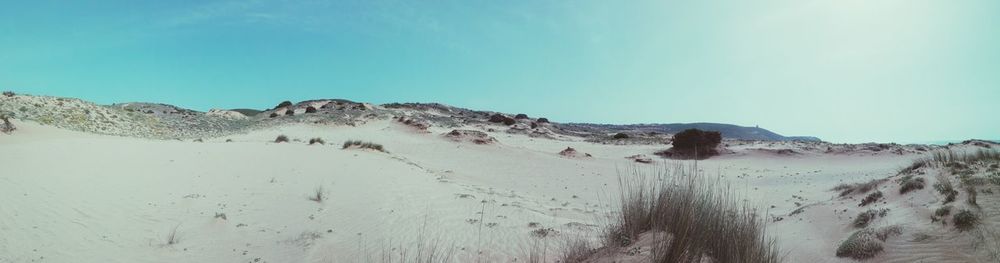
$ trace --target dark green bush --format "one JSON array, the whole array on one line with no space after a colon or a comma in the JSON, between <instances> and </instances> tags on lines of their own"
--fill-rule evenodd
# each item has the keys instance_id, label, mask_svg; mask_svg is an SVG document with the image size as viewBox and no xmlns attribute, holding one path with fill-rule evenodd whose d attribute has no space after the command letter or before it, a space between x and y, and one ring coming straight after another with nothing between
<instances>
[{"instance_id":1,"label":"dark green bush","mask_svg":"<svg viewBox=\"0 0 1000 263\"><path fill-rule=\"evenodd\" d=\"M292 102L288 101L284 101L280 103L273 109L276 109L284 107L292 106Z\"/></svg>"}]
</instances>

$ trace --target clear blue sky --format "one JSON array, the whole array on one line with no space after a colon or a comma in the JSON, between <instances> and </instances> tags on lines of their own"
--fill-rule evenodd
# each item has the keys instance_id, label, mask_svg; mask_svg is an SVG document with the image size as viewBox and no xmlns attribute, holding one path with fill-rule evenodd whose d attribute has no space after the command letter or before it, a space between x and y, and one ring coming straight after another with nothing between
<instances>
[{"instance_id":1,"label":"clear blue sky","mask_svg":"<svg viewBox=\"0 0 1000 263\"><path fill-rule=\"evenodd\" d=\"M342 98L372 102L438 102L465 107L542 116L561 122L638 123L719 122L767 128L785 135L815 135L834 142L903 142L1000 137L1000 1L841 0L819 1L411 1L261 1L103 1L99 4L83 4L91 1L3 1L0 5L0 89L33 94L76 97L103 103L138 101L162 102L195 109L270 107L285 99Z\"/></svg>"}]
</instances>

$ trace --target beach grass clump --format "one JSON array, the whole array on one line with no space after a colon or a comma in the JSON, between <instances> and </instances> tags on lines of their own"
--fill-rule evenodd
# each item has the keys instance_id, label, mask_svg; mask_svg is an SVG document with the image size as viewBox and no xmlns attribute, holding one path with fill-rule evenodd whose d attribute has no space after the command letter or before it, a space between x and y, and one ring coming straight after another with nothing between
<instances>
[{"instance_id":1,"label":"beach grass clump","mask_svg":"<svg viewBox=\"0 0 1000 263\"><path fill-rule=\"evenodd\" d=\"M720 262L779 262L781 254L775 239L766 235L764 217L759 214L756 209L730 192L729 188L715 180L709 180L694 167L687 168L679 164L659 170L642 171L634 167L619 173L620 201L620 212L610 225L605 228L605 247L622 247L634 243L643 232L666 233L654 243L651 254L653 262L701 262L705 260Z\"/></svg>"},{"instance_id":2,"label":"beach grass clump","mask_svg":"<svg viewBox=\"0 0 1000 263\"><path fill-rule=\"evenodd\" d=\"M912 191L916 190L923 189L925 185L925 179L921 177L915 177L911 175L907 175L902 178L899 182L900 186L900 194L905 194Z\"/></svg>"},{"instance_id":3,"label":"beach grass clump","mask_svg":"<svg viewBox=\"0 0 1000 263\"><path fill-rule=\"evenodd\" d=\"M963 152L959 153L951 150L944 150L935 152L932 156L932 161L940 165L953 165L957 163L969 164L978 163L1000 163L1000 151L981 149L974 152Z\"/></svg>"},{"instance_id":4,"label":"beach grass clump","mask_svg":"<svg viewBox=\"0 0 1000 263\"><path fill-rule=\"evenodd\" d=\"M979 221L978 216L971 211L963 209L953 215L952 220L955 227L961 231L971 230Z\"/></svg>"},{"instance_id":5,"label":"beach grass clump","mask_svg":"<svg viewBox=\"0 0 1000 263\"><path fill-rule=\"evenodd\" d=\"M343 143L342 149L354 148L375 150L381 152L386 152L383 146L379 144L357 140L348 140Z\"/></svg>"},{"instance_id":6,"label":"beach grass clump","mask_svg":"<svg viewBox=\"0 0 1000 263\"><path fill-rule=\"evenodd\" d=\"M276 143L282 143L289 142L289 138L287 136L283 135L278 135L274 141Z\"/></svg>"},{"instance_id":7,"label":"beach grass clump","mask_svg":"<svg viewBox=\"0 0 1000 263\"><path fill-rule=\"evenodd\" d=\"M852 194L863 194L868 192L874 189L881 183L887 180L885 179L874 179L867 182L856 183L852 184L841 184L833 188L832 190L840 192L840 197L846 196Z\"/></svg>"},{"instance_id":8,"label":"beach grass clump","mask_svg":"<svg viewBox=\"0 0 1000 263\"><path fill-rule=\"evenodd\" d=\"M933 185L934 189L938 191L940 194L945 196L944 204L946 204L954 201L958 193L954 188L953 184L950 181L946 176L937 176L937 182Z\"/></svg>"},{"instance_id":9,"label":"beach grass clump","mask_svg":"<svg viewBox=\"0 0 1000 263\"><path fill-rule=\"evenodd\" d=\"M587 239L580 237L575 237L564 240L559 262L585 262L589 258L596 253L596 251Z\"/></svg>"},{"instance_id":10,"label":"beach grass clump","mask_svg":"<svg viewBox=\"0 0 1000 263\"><path fill-rule=\"evenodd\" d=\"M883 192L879 191L875 191L868 195L863 199L859 205L860 206L865 206L872 203L873 203L884 197Z\"/></svg>"},{"instance_id":11,"label":"beach grass clump","mask_svg":"<svg viewBox=\"0 0 1000 263\"><path fill-rule=\"evenodd\" d=\"M920 170L922 168L927 166L930 162L930 160L921 158L916 160L909 166L902 169L899 173L899 174L910 175L908 174L913 174Z\"/></svg>"}]
</instances>

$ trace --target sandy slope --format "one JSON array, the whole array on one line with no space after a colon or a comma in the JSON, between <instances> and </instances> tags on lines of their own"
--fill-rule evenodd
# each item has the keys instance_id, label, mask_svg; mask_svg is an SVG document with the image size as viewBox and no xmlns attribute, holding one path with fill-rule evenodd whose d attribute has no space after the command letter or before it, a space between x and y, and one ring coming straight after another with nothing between
<instances>
[{"instance_id":1,"label":"sandy slope","mask_svg":"<svg viewBox=\"0 0 1000 263\"><path fill-rule=\"evenodd\" d=\"M434 127L425 132L385 119L356 127L297 124L197 142L135 139L73 132L27 122L17 122L18 132L0 139L0 216L0 262L361 262L381 260L382 255L434 244L455 251L457 262L522 262L534 239L530 233L537 228L550 228L561 233L541 240L549 260L556 260L553 252L563 237L580 236L595 239L617 196L617 169L636 164L623 157L662 150L663 146L638 145L620 146L587 143L580 139L553 140L496 132L490 133L500 142L490 145L452 142L441 135L451 130ZM872 156L805 154L786 156L744 149L738 153L698 163L709 174L718 173L773 217L785 216L800 206L832 201L837 194L828 190L837 184L891 176L915 156L888 154ZM789 262L842 262L832 255L838 242L851 232L844 226L850 217L825 209L808 209L800 216L773 223L770 228L789 253ZM341 141L359 139L383 144L390 153L340 148ZM578 150L582 156L568 158L557 153L569 146ZM324 146L307 146L303 141L320 136L329 143ZM301 141L281 144L271 143L279 133ZM321 186L326 199L322 203L307 200ZM168 235L175 227L180 242L166 245ZM224 212L226 219L215 217Z\"/></svg>"}]
</instances>

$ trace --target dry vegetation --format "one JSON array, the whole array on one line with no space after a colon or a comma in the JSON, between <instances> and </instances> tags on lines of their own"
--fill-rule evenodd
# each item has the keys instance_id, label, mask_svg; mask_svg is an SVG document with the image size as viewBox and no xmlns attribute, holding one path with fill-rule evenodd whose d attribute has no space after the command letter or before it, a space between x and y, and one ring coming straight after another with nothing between
<instances>
[{"instance_id":1,"label":"dry vegetation","mask_svg":"<svg viewBox=\"0 0 1000 263\"><path fill-rule=\"evenodd\" d=\"M315 189L313 194L307 198L310 200L319 203L321 203L324 199L324 192L325 192L322 186L320 186Z\"/></svg>"},{"instance_id":2,"label":"dry vegetation","mask_svg":"<svg viewBox=\"0 0 1000 263\"><path fill-rule=\"evenodd\" d=\"M954 215L952 219L953 223L957 229L963 231L972 229L979 222L979 218L976 214L969 210L962 210Z\"/></svg>"},{"instance_id":3,"label":"dry vegetation","mask_svg":"<svg viewBox=\"0 0 1000 263\"><path fill-rule=\"evenodd\" d=\"M840 196L845 196L853 194L863 194L868 192L876 188L882 182L886 181L886 179L874 179L868 182L849 184L842 184L835 187L832 190L840 192Z\"/></svg>"},{"instance_id":4,"label":"dry vegetation","mask_svg":"<svg viewBox=\"0 0 1000 263\"><path fill-rule=\"evenodd\" d=\"M17 129L15 127L10 121L9 118L6 114L2 113L0 113L0 133L9 133Z\"/></svg>"},{"instance_id":5,"label":"dry vegetation","mask_svg":"<svg viewBox=\"0 0 1000 263\"><path fill-rule=\"evenodd\" d=\"M646 172L633 168L619 174L620 190L620 214L605 231L605 247L613 248L629 245L636 241L642 232L663 232L668 234L656 242L652 250L652 262L702 262L709 259L718 262L780 262L781 256L775 239L766 235L764 218L755 209L730 192L728 186L720 184L718 179L710 180L696 170L695 166L688 167L678 164L671 167Z\"/></svg>"},{"instance_id":6,"label":"dry vegetation","mask_svg":"<svg viewBox=\"0 0 1000 263\"><path fill-rule=\"evenodd\" d=\"M365 149L370 149L375 150L381 152L386 152L384 148L381 144L378 144L370 142L366 142L358 140L348 140L343 143L342 149L354 148Z\"/></svg>"},{"instance_id":7,"label":"dry vegetation","mask_svg":"<svg viewBox=\"0 0 1000 263\"><path fill-rule=\"evenodd\" d=\"M859 230L854 233L841 243L836 252L836 257L849 257L855 259L867 259L873 257L884 250L883 243L890 237L897 236L902 233L902 228L898 226L890 226L879 228L867 228Z\"/></svg>"},{"instance_id":8,"label":"dry vegetation","mask_svg":"<svg viewBox=\"0 0 1000 263\"><path fill-rule=\"evenodd\" d=\"M921 177L916 177L912 175L907 175L899 180L900 187L900 191L899 189L900 194L905 194L912 191L916 190L923 189L926 183L925 179Z\"/></svg>"}]
</instances>

